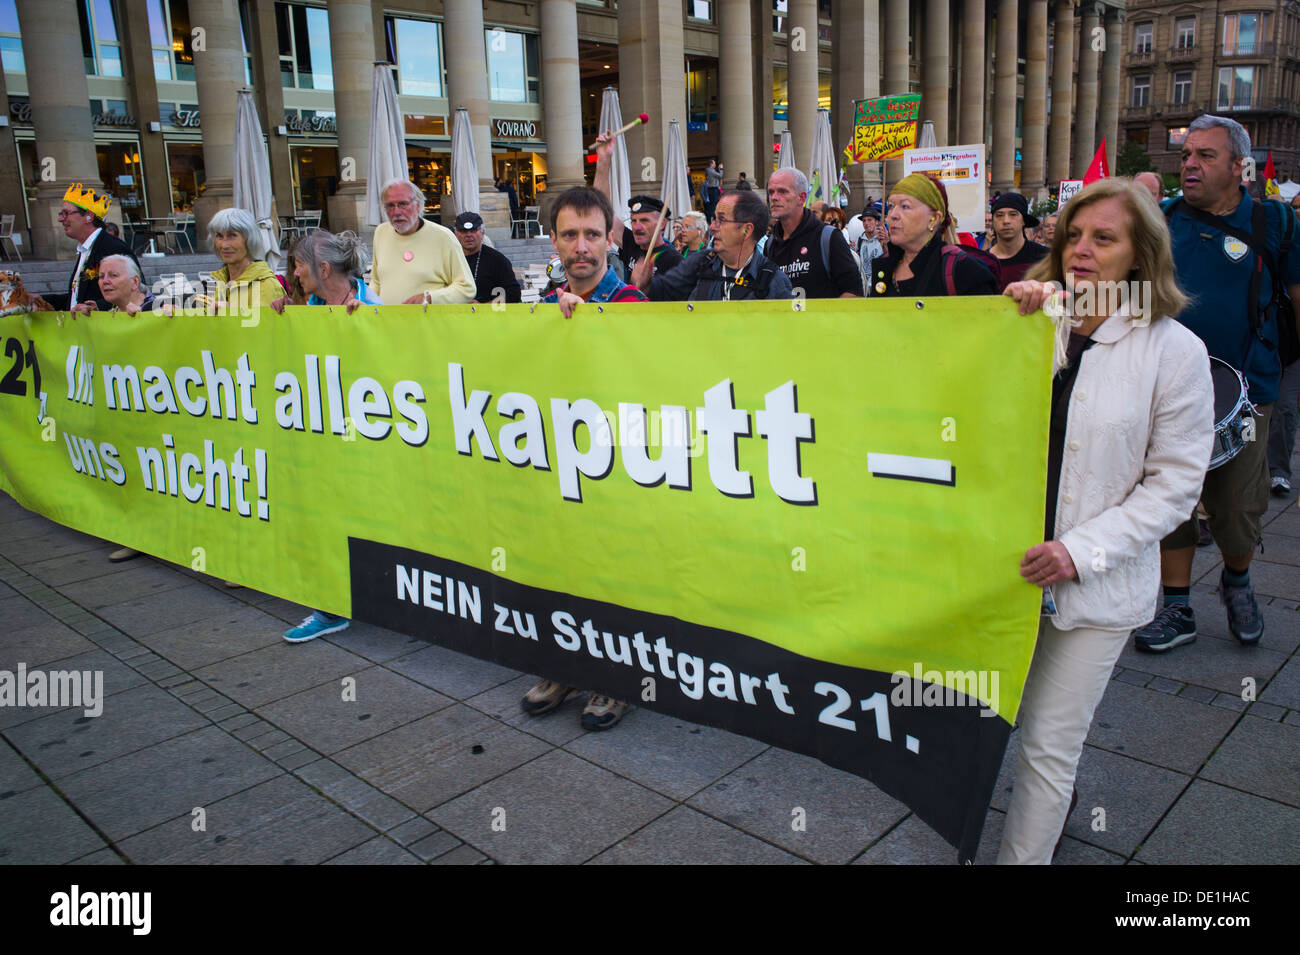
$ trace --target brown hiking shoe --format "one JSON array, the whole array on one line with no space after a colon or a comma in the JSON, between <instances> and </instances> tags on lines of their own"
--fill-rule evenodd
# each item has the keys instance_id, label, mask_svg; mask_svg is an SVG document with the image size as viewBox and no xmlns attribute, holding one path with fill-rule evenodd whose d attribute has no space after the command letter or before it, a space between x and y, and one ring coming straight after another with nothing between
<instances>
[{"instance_id":1,"label":"brown hiking shoe","mask_svg":"<svg viewBox=\"0 0 1300 955\"><path fill-rule=\"evenodd\" d=\"M530 689L521 700L521 707L525 713L534 716L545 714L559 707L570 693L574 692L575 688L553 681L543 679Z\"/></svg>"},{"instance_id":2,"label":"brown hiking shoe","mask_svg":"<svg viewBox=\"0 0 1300 955\"><path fill-rule=\"evenodd\" d=\"M589 697L581 718L581 726L587 730L603 730L613 727L623 716L628 708L628 704L593 692Z\"/></svg>"}]
</instances>

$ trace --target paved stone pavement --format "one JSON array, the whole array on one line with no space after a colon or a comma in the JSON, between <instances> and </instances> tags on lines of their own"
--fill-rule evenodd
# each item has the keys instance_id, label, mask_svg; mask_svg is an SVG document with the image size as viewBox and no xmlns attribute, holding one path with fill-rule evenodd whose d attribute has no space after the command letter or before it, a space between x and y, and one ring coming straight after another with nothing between
<instances>
[{"instance_id":1,"label":"paved stone pavement","mask_svg":"<svg viewBox=\"0 0 1300 955\"><path fill-rule=\"evenodd\" d=\"M728 733L634 708L614 731L589 735L580 729L576 696L556 714L529 720L517 704L531 677L363 623L306 645L285 645L280 634L308 609L147 557L116 566L105 559L115 546L32 514L0 494L0 669L100 670L104 680L103 715L88 718L78 709L0 707L0 863L486 863L573 862L954 863L957 855L903 805L862 780L805 757ZM1217 596L1218 552L1199 551L1193 595L1201 636L1195 644L1158 657L1125 650L1098 711L1080 766L1080 806L1069 820L1059 863L1298 863L1300 856L1300 515L1293 495L1269 508L1263 554L1252 572L1268 627L1261 646L1246 650L1229 635ZM1010 748L996 789L977 862L995 857L1014 772ZM807 814L803 832L792 826L795 806ZM1254 680L1254 700L1243 701L1243 680Z\"/></svg>"}]
</instances>

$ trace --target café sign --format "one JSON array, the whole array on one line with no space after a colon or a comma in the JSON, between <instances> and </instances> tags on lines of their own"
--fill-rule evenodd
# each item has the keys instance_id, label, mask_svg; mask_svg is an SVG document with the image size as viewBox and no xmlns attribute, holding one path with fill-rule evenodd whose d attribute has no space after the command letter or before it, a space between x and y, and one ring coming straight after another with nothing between
<instances>
[{"instance_id":1,"label":"caf\u00e9 sign","mask_svg":"<svg viewBox=\"0 0 1300 955\"><path fill-rule=\"evenodd\" d=\"M540 125L537 121L523 120L493 119L491 125L494 137L500 139L535 140L539 138Z\"/></svg>"}]
</instances>

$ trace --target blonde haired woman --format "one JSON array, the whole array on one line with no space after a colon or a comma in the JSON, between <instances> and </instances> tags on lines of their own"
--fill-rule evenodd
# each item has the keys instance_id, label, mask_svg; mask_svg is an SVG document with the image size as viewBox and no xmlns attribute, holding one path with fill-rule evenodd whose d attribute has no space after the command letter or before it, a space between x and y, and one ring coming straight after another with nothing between
<instances>
[{"instance_id":1,"label":"blonde haired woman","mask_svg":"<svg viewBox=\"0 0 1300 955\"><path fill-rule=\"evenodd\" d=\"M1160 210L1140 188L1127 180L1105 179L1079 192L1062 211L1050 252L1026 277L1005 289L1027 315L1046 303L1057 318L1057 343L1049 440L1047 514L1044 541L1027 549L1019 571L1029 583L1053 589L1057 616L1044 617L1021 703L1017 773L998 863L1050 863L1071 807L1077 766L1092 717L1131 629L1148 620L1160 583L1159 541L1187 518L1196 502L1210 454L1213 432L1213 394L1207 353L1201 341L1173 318L1187 301L1175 282L1169 235Z\"/></svg>"}]
</instances>

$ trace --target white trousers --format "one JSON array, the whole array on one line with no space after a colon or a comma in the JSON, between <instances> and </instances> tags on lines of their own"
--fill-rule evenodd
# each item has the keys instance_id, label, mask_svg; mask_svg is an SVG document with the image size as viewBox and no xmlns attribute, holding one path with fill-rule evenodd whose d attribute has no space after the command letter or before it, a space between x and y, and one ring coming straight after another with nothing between
<instances>
[{"instance_id":1,"label":"white trousers","mask_svg":"<svg viewBox=\"0 0 1300 955\"><path fill-rule=\"evenodd\" d=\"M1129 636L1129 631L1108 631L1082 627L1061 632L1044 619L1030 668L1019 714L1019 754L1016 779L997 860L998 864L1049 864L1066 820L1077 768L1093 714L1104 693L1115 664Z\"/></svg>"}]
</instances>

